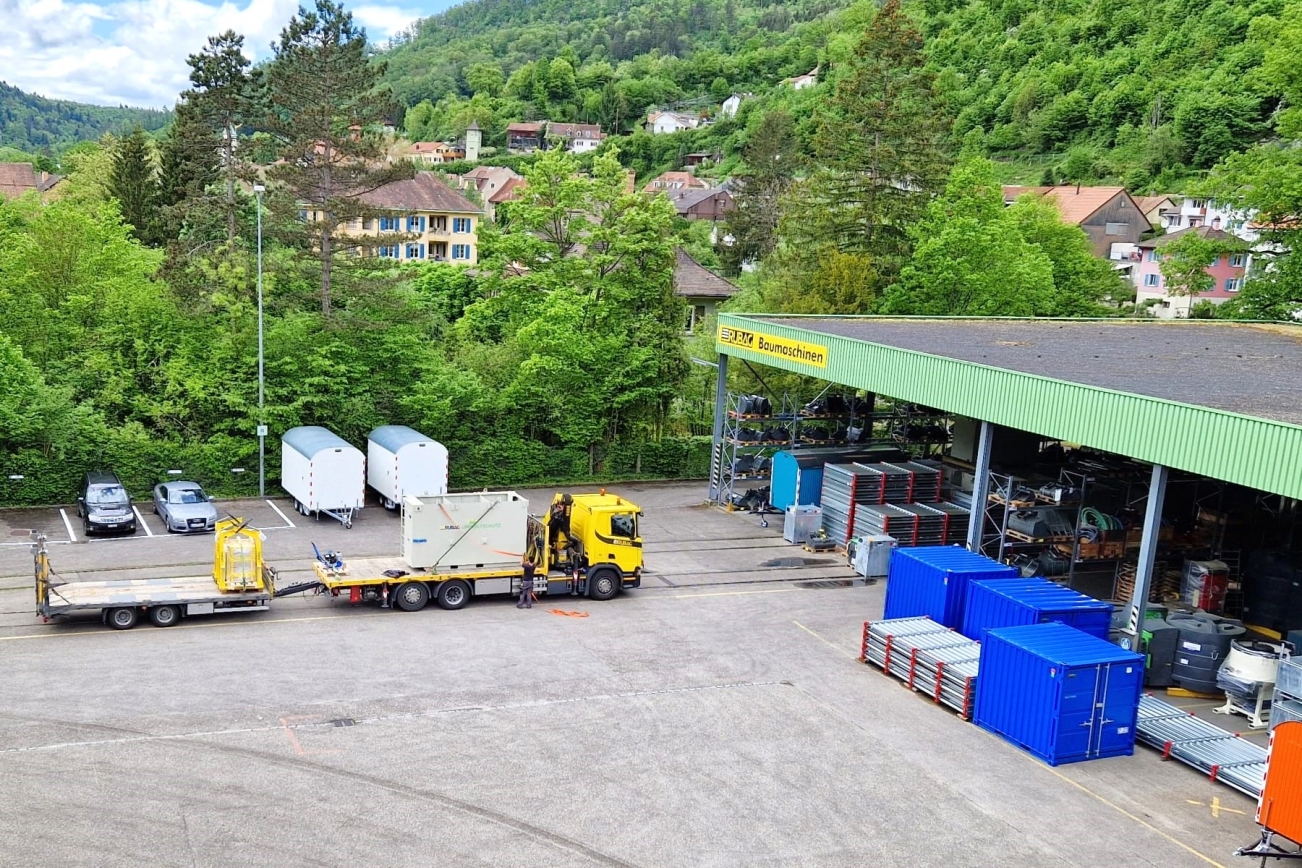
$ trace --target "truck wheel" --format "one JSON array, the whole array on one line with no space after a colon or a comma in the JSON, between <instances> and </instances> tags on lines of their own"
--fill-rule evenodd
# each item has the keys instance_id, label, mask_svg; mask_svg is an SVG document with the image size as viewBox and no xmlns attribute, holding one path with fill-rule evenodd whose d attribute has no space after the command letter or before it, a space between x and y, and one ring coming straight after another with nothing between
<instances>
[{"instance_id":1,"label":"truck wheel","mask_svg":"<svg viewBox=\"0 0 1302 868\"><path fill-rule=\"evenodd\" d=\"M589 571L588 582L589 595L594 599L601 601L609 600L616 596L620 588L621 581L619 575L613 568L603 567Z\"/></svg>"},{"instance_id":2,"label":"truck wheel","mask_svg":"<svg viewBox=\"0 0 1302 868\"><path fill-rule=\"evenodd\" d=\"M180 611L177 606L169 605L153 607L148 610L148 616L152 624L158 627L167 627L175 625L180 619Z\"/></svg>"},{"instance_id":3,"label":"truck wheel","mask_svg":"<svg viewBox=\"0 0 1302 868\"><path fill-rule=\"evenodd\" d=\"M423 582L407 582L400 586L392 597L393 604L403 611L412 612L418 611L427 605L429 598L429 592Z\"/></svg>"},{"instance_id":4,"label":"truck wheel","mask_svg":"<svg viewBox=\"0 0 1302 868\"><path fill-rule=\"evenodd\" d=\"M106 621L110 627L120 630L127 630L132 628L137 624L138 618L138 613L136 609L132 607L118 607L107 610Z\"/></svg>"},{"instance_id":5,"label":"truck wheel","mask_svg":"<svg viewBox=\"0 0 1302 868\"><path fill-rule=\"evenodd\" d=\"M462 608L470 601L470 588L463 580L449 580L440 584L438 595L438 603L440 607L449 610L456 610Z\"/></svg>"}]
</instances>

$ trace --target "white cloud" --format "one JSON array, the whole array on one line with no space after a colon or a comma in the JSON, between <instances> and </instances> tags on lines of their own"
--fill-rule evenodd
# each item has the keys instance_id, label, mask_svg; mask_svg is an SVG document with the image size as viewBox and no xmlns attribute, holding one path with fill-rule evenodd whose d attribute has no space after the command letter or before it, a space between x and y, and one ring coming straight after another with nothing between
<instances>
[{"instance_id":1,"label":"white cloud","mask_svg":"<svg viewBox=\"0 0 1302 868\"><path fill-rule=\"evenodd\" d=\"M0 78L19 88L45 96L101 104L170 107L188 83L187 56L202 49L208 37L230 28L245 36L245 53L257 60L270 54L270 45L297 10L300 0L226 0L218 5L200 0L108 0L100 3L57 0L0 0L0 20L5 22L7 38L0 42ZM369 5L353 9L356 22L365 27L372 42L379 42L409 24L423 12L395 6Z\"/></svg>"}]
</instances>

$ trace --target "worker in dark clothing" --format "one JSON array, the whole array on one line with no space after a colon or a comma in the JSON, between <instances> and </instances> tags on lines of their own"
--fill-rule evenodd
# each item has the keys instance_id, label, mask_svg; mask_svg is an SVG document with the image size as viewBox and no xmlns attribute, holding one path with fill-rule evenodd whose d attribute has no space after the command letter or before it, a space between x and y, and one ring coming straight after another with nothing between
<instances>
[{"instance_id":1,"label":"worker in dark clothing","mask_svg":"<svg viewBox=\"0 0 1302 868\"><path fill-rule=\"evenodd\" d=\"M522 559L522 574L520 586L520 598L516 608L531 608L534 583L535 568L532 562L526 557Z\"/></svg>"}]
</instances>

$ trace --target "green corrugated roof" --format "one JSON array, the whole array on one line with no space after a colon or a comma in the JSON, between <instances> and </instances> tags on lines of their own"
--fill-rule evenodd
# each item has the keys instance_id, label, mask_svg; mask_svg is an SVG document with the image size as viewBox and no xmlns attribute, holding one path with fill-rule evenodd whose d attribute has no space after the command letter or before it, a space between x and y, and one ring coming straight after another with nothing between
<instances>
[{"instance_id":1,"label":"green corrugated roof","mask_svg":"<svg viewBox=\"0 0 1302 868\"><path fill-rule=\"evenodd\" d=\"M721 353L1019 429L1291 497L1302 497L1302 331L1288 325L1246 325L1181 321L938 319L854 317L783 317L721 313L716 347Z\"/></svg>"}]
</instances>

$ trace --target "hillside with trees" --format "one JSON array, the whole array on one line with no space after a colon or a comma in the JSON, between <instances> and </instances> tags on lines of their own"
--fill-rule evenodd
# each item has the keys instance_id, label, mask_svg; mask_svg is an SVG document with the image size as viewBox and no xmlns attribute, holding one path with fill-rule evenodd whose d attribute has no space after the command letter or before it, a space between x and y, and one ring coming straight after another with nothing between
<instances>
[{"instance_id":1,"label":"hillside with trees","mask_svg":"<svg viewBox=\"0 0 1302 868\"><path fill-rule=\"evenodd\" d=\"M124 107L105 107L51 99L27 93L0 81L0 146L27 152L45 152L57 154L80 142L95 141L105 134L123 134L138 126L148 131L161 129L170 121L170 111Z\"/></svg>"}]
</instances>

